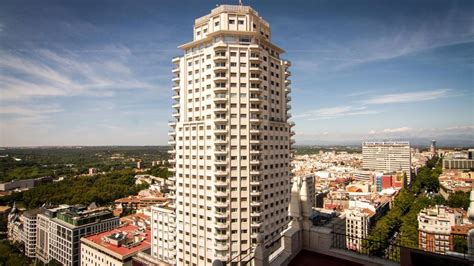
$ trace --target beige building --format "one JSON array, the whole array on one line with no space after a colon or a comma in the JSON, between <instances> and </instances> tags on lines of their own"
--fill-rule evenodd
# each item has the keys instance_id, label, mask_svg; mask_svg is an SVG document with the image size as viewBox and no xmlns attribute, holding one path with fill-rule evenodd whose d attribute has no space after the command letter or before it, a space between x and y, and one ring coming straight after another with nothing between
<instances>
[{"instance_id":1,"label":"beige building","mask_svg":"<svg viewBox=\"0 0 474 266\"><path fill-rule=\"evenodd\" d=\"M374 216L374 212L366 208L354 208L346 210L346 244L348 249L357 251L361 250L362 246L362 242L368 235L370 227L370 219Z\"/></svg>"},{"instance_id":2,"label":"beige building","mask_svg":"<svg viewBox=\"0 0 474 266\"><path fill-rule=\"evenodd\" d=\"M463 224L463 211L443 206L436 206L431 208L426 208L420 211L418 215L418 228L419 236L418 240L419 248L426 251L440 253L444 254L445 252L450 250L450 242L451 226L458 226Z\"/></svg>"},{"instance_id":3,"label":"beige building","mask_svg":"<svg viewBox=\"0 0 474 266\"><path fill-rule=\"evenodd\" d=\"M173 81L175 119L168 124L174 129L170 133L171 157L170 161L174 175L171 179L175 184L169 187L175 191L176 223L176 264L181 265L210 265L216 259L226 262L244 262L257 242L257 235L261 235L266 243L279 236L288 223L287 209L289 201L291 136L293 123L289 122L290 80L289 62L280 58L283 50L271 42L272 35L269 24L248 6L221 5L212 10L210 14L194 20L193 41L179 47L185 52L183 56L174 58Z\"/></svg>"},{"instance_id":4,"label":"beige building","mask_svg":"<svg viewBox=\"0 0 474 266\"><path fill-rule=\"evenodd\" d=\"M151 208L152 217L151 218L151 231L153 235L151 243L151 255L155 257L164 262L171 264L176 264L175 260L176 256L175 226L176 216L174 210L165 205L157 205Z\"/></svg>"}]
</instances>

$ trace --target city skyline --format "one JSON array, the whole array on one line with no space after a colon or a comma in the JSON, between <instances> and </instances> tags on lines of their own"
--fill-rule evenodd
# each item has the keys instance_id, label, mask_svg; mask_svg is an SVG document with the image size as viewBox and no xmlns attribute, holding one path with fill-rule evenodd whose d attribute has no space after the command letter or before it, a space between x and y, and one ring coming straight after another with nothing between
<instances>
[{"instance_id":1,"label":"city skyline","mask_svg":"<svg viewBox=\"0 0 474 266\"><path fill-rule=\"evenodd\" d=\"M474 31L470 17L474 5L467 1L400 2L378 1L293 2L275 1L271 4L246 0L243 5L250 5L272 25L273 42L286 49L285 57L292 62L292 108L296 144L335 143L372 139L431 138L473 142L474 129L472 79L472 62ZM165 145L167 141L167 124L172 112L171 58L181 53L177 45L191 41L193 19L204 15L217 4L237 4L237 1L218 1L171 3L141 2L139 6L128 2L28 2L20 4L6 1L0 4L0 92L0 146L69 145Z\"/></svg>"}]
</instances>

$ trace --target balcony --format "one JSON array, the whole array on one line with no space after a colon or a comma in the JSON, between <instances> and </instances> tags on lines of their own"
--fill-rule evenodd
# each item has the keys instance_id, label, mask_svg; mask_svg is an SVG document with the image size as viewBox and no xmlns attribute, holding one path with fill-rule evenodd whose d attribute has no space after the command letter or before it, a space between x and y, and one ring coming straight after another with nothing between
<instances>
[{"instance_id":1,"label":"balcony","mask_svg":"<svg viewBox=\"0 0 474 266\"><path fill-rule=\"evenodd\" d=\"M291 88L289 87L288 86L285 90L286 93L291 93Z\"/></svg>"},{"instance_id":2,"label":"balcony","mask_svg":"<svg viewBox=\"0 0 474 266\"><path fill-rule=\"evenodd\" d=\"M180 95L178 94L174 95L172 97L173 100L179 101L180 97Z\"/></svg>"},{"instance_id":3,"label":"balcony","mask_svg":"<svg viewBox=\"0 0 474 266\"><path fill-rule=\"evenodd\" d=\"M176 149L173 149L166 151L170 154L175 154L176 153Z\"/></svg>"},{"instance_id":4,"label":"balcony","mask_svg":"<svg viewBox=\"0 0 474 266\"><path fill-rule=\"evenodd\" d=\"M216 222L214 223L216 228L222 229L226 229L228 228L228 224L223 222Z\"/></svg>"},{"instance_id":5,"label":"balcony","mask_svg":"<svg viewBox=\"0 0 474 266\"><path fill-rule=\"evenodd\" d=\"M226 123L228 122L228 118L225 116L216 116L213 121L215 122L213 123L219 124Z\"/></svg>"},{"instance_id":6,"label":"balcony","mask_svg":"<svg viewBox=\"0 0 474 266\"><path fill-rule=\"evenodd\" d=\"M225 107L215 107L214 110L215 113L224 113L228 111L229 110Z\"/></svg>"},{"instance_id":7,"label":"balcony","mask_svg":"<svg viewBox=\"0 0 474 266\"><path fill-rule=\"evenodd\" d=\"M226 181L221 179L216 179L214 182L214 186L219 187L227 187L228 185Z\"/></svg>"},{"instance_id":8,"label":"balcony","mask_svg":"<svg viewBox=\"0 0 474 266\"><path fill-rule=\"evenodd\" d=\"M229 235L227 234L222 234L216 233L215 235L215 239L220 240L224 240L224 241L228 239L229 237Z\"/></svg>"},{"instance_id":9,"label":"balcony","mask_svg":"<svg viewBox=\"0 0 474 266\"><path fill-rule=\"evenodd\" d=\"M291 62L286 60L284 61L284 65L288 67L291 66Z\"/></svg>"},{"instance_id":10,"label":"balcony","mask_svg":"<svg viewBox=\"0 0 474 266\"><path fill-rule=\"evenodd\" d=\"M226 128L215 128L214 130L214 134L226 134L228 133L228 129Z\"/></svg>"},{"instance_id":11,"label":"balcony","mask_svg":"<svg viewBox=\"0 0 474 266\"><path fill-rule=\"evenodd\" d=\"M217 83L225 82L229 79L225 76L215 76L213 79L214 82Z\"/></svg>"},{"instance_id":12,"label":"balcony","mask_svg":"<svg viewBox=\"0 0 474 266\"><path fill-rule=\"evenodd\" d=\"M168 131L168 135L171 136L175 136L176 134L177 133L173 130L169 130L171 131Z\"/></svg>"},{"instance_id":13,"label":"balcony","mask_svg":"<svg viewBox=\"0 0 474 266\"><path fill-rule=\"evenodd\" d=\"M175 182L176 180L175 176L170 176L170 178L169 176L167 180L170 181Z\"/></svg>"},{"instance_id":14,"label":"balcony","mask_svg":"<svg viewBox=\"0 0 474 266\"><path fill-rule=\"evenodd\" d=\"M215 170L214 172L214 176L227 176L228 174L228 172L226 171L219 170Z\"/></svg>"},{"instance_id":15,"label":"balcony","mask_svg":"<svg viewBox=\"0 0 474 266\"><path fill-rule=\"evenodd\" d=\"M285 76L287 77L291 76L291 71L287 70L285 72Z\"/></svg>"},{"instance_id":16,"label":"balcony","mask_svg":"<svg viewBox=\"0 0 474 266\"><path fill-rule=\"evenodd\" d=\"M250 131L251 134L259 134L263 132L258 128L251 128Z\"/></svg>"},{"instance_id":17,"label":"balcony","mask_svg":"<svg viewBox=\"0 0 474 266\"><path fill-rule=\"evenodd\" d=\"M173 112L172 115L173 117L178 118L179 118L180 114L179 112Z\"/></svg>"},{"instance_id":18,"label":"balcony","mask_svg":"<svg viewBox=\"0 0 474 266\"><path fill-rule=\"evenodd\" d=\"M180 70L179 66L177 67L176 67L172 69L172 73L176 73L175 74L180 72Z\"/></svg>"},{"instance_id":19,"label":"balcony","mask_svg":"<svg viewBox=\"0 0 474 266\"><path fill-rule=\"evenodd\" d=\"M249 143L252 144L261 144L261 141L263 140L257 139L250 139Z\"/></svg>"},{"instance_id":20,"label":"balcony","mask_svg":"<svg viewBox=\"0 0 474 266\"><path fill-rule=\"evenodd\" d=\"M180 81L180 77L173 77L172 80L172 82L179 84Z\"/></svg>"},{"instance_id":21,"label":"balcony","mask_svg":"<svg viewBox=\"0 0 474 266\"><path fill-rule=\"evenodd\" d=\"M173 57L172 59L172 63L175 63L176 64L180 62L181 57L177 56L179 57Z\"/></svg>"},{"instance_id":22,"label":"balcony","mask_svg":"<svg viewBox=\"0 0 474 266\"><path fill-rule=\"evenodd\" d=\"M178 121L172 120L168 122L168 125L171 127L175 127L177 122Z\"/></svg>"},{"instance_id":23,"label":"balcony","mask_svg":"<svg viewBox=\"0 0 474 266\"><path fill-rule=\"evenodd\" d=\"M295 131L290 131L290 136L294 136L295 135Z\"/></svg>"},{"instance_id":24,"label":"balcony","mask_svg":"<svg viewBox=\"0 0 474 266\"><path fill-rule=\"evenodd\" d=\"M250 163L252 165L260 165L261 163L261 161L259 160L251 160Z\"/></svg>"},{"instance_id":25,"label":"balcony","mask_svg":"<svg viewBox=\"0 0 474 266\"><path fill-rule=\"evenodd\" d=\"M257 190L252 190L250 193L251 196L261 196L262 192Z\"/></svg>"},{"instance_id":26,"label":"balcony","mask_svg":"<svg viewBox=\"0 0 474 266\"><path fill-rule=\"evenodd\" d=\"M259 186L261 181L263 180L259 179L253 179L250 181L250 185L257 186Z\"/></svg>"},{"instance_id":27,"label":"balcony","mask_svg":"<svg viewBox=\"0 0 474 266\"><path fill-rule=\"evenodd\" d=\"M219 244L215 244L215 249L218 250L228 250L229 248L230 247L226 244L227 245Z\"/></svg>"},{"instance_id":28,"label":"balcony","mask_svg":"<svg viewBox=\"0 0 474 266\"><path fill-rule=\"evenodd\" d=\"M214 192L214 196L217 197L228 197L229 193L228 191L223 191L215 190Z\"/></svg>"},{"instance_id":29,"label":"balcony","mask_svg":"<svg viewBox=\"0 0 474 266\"><path fill-rule=\"evenodd\" d=\"M214 68L214 72L223 72L227 71L227 66L225 65L215 65Z\"/></svg>"},{"instance_id":30,"label":"balcony","mask_svg":"<svg viewBox=\"0 0 474 266\"><path fill-rule=\"evenodd\" d=\"M180 104L178 103L176 103L172 105L172 108L177 109L181 108L180 107Z\"/></svg>"},{"instance_id":31,"label":"balcony","mask_svg":"<svg viewBox=\"0 0 474 266\"><path fill-rule=\"evenodd\" d=\"M226 208L227 206L227 202L223 201L216 201L215 199L214 204L214 206L217 207Z\"/></svg>"},{"instance_id":32,"label":"balcony","mask_svg":"<svg viewBox=\"0 0 474 266\"><path fill-rule=\"evenodd\" d=\"M294 127L295 126L295 122L292 121L288 122L288 123L290 127Z\"/></svg>"},{"instance_id":33,"label":"balcony","mask_svg":"<svg viewBox=\"0 0 474 266\"><path fill-rule=\"evenodd\" d=\"M287 102L291 101L292 100L291 96L288 96L287 98Z\"/></svg>"},{"instance_id":34,"label":"balcony","mask_svg":"<svg viewBox=\"0 0 474 266\"><path fill-rule=\"evenodd\" d=\"M262 59L258 56L260 55L251 54L249 58L249 61L252 62L261 62Z\"/></svg>"},{"instance_id":35,"label":"balcony","mask_svg":"<svg viewBox=\"0 0 474 266\"><path fill-rule=\"evenodd\" d=\"M260 154L263 152L261 150L253 149L251 149L250 152L250 154Z\"/></svg>"},{"instance_id":36,"label":"balcony","mask_svg":"<svg viewBox=\"0 0 474 266\"><path fill-rule=\"evenodd\" d=\"M262 97L258 96L252 96L254 97L250 97L249 100L251 102L255 102L260 103L263 99Z\"/></svg>"},{"instance_id":37,"label":"balcony","mask_svg":"<svg viewBox=\"0 0 474 266\"><path fill-rule=\"evenodd\" d=\"M249 111L253 113L261 113L262 111L262 109L253 107L250 107Z\"/></svg>"},{"instance_id":38,"label":"balcony","mask_svg":"<svg viewBox=\"0 0 474 266\"><path fill-rule=\"evenodd\" d=\"M178 85L174 85L172 88L173 91L178 92L179 92L180 88L180 86Z\"/></svg>"},{"instance_id":39,"label":"balcony","mask_svg":"<svg viewBox=\"0 0 474 266\"><path fill-rule=\"evenodd\" d=\"M259 207L263 204L261 202L253 201L250 203L250 206L255 207Z\"/></svg>"},{"instance_id":40,"label":"balcony","mask_svg":"<svg viewBox=\"0 0 474 266\"><path fill-rule=\"evenodd\" d=\"M259 67L261 66L251 65L250 64L249 71L252 73L259 73L263 70Z\"/></svg>"},{"instance_id":41,"label":"balcony","mask_svg":"<svg viewBox=\"0 0 474 266\"><path fill-rule=\"evenodd\" d=\"M213 163L217 166L224 166L228 164L228 161L226 160L218 160L220 161L216 161Z\"/></svg>"},{"instance_id":42,"label":"balcony","mask_svg":"<svg viewBox=\"0 0 474 266\"><path fill-rule=\"evenodd\" d=\"M214 50L218 50L223 48L227 48L227 44L223 42L217 42L219 43L215 43L214 46Z\"/></svg>"},{"instance_id":43,"label":"balcony","mask_svg":"<svg viewBox=\"0 0 474 266\"><path fill-rule=\"evenodd\" d=\"M213 58L214 61L217 62L222 61L226 61L227 59L226 54L225 56L225 52L222 56L222 54L216 54Z\"/></svg>"},{"instance_id":44,"label":"balcony","mask_svg":"<svg viewBox=\"0 0 474 266\"><path fill-rule=\"evenodd\" d=\"M226 87L214 87L213 90L214 93L219 94L224 94L228 92L228 88Z\"/></svg>"},{"instance_id":45,"label":"balcony","mask_svg":"<svg viewBox=\"0 0 474 266\"><path fill-rule=\"evenodd\" d=\"M260 221L252 221L251 223L251 227L253 228L257 228L261 226L262 224L262 222Z\"/></svg>"},{"instance_id":46,"label":"balcony","mask_svg":"<svg viewBox=\"0 0 474 266\"><path fill-rule=\"evenodd\" d=\"M260 123L263 121L259 118L261 117L250 117L249 122L252 123Z\"/></svg>"},{"instance_id":47,"label":"balcony","mask_svg":"<svg viewBox=\"0 0 474 266\"><path fill-rule=\"evenodd\" d=\"M225 94L215 94L214 98L214 102L217 103L223 103L227 102L227 95Z\"/></svg>"},{"instance_id":48,"label":"balcony","mask_svg":"<svg viewBox=\"0 0 474 266\"><path fill-rule=\"evenodd\" d=\"M285 80L285 84L288 85L292 84L291 83L291 80Z\"/></svg>"},{"instance_id":49,"label":"balcony","mask_svg":"<svg viewBox=\"0 0 474 266\"><path fill-rule=\"evenodd\" d=\"M264 213L261 211L252 211L250 214L251 217L259 217Z\"/></svg>"},{"instance_id":50,"label":"balcony","mask_svg":"<svg viewBox=\"0 0 474 266\"><path fill-rule=\"evenodd\" d=\"M176 145L176 140L172 139L174 140L168 140L168 144L171 145L171 146Z\"/></svg>"},{"instance_id":51,"label":"balcony","mask_svg":"<svg viewBox=\"0 0 474 266\"><path fill-rule=\"evenodd\" d=\"M214 215L216 218L222 218L226 219L228 216L229 215L225 212L215 212Z\"/></svg>"},{"instance_id":52,"label":"balcony","mask_svg":"<svg viewBox=\"0 0 474 266\"><path fill-rule=\"evenodd\" d=\"M291 113L287 113L286 118L289 119L293 116L292 115Z\"/></svg>"},{"instance_id":53,"label":"balcony","mask_svg":"<svg viewBox=\"0 0 474 266\"><path fill-rule=\"evenodd\" d=\"M250 87L249 90L251 93L262 93L263 91L263 89L259 87Z\"/></svg>"},{"instance_id":54,"label":"balcony","mask_svg":"<svg viewBox=\"0 0 474 266\"><path fill-rule=\"evenodd\" d=\"M258 169L251 169L250 171L250 175L260 175L261 173L262 172Z\"/></svg>"},{"instance_id":55,"label":"balcony","mask_svg":"<svg viewBox=\"0 0 474 266\"><path fill-rule=\"evenodd\" d=\"M215 155L226 155L228 153L226 149L216 149L214 152Z\"/></svg>"},{"instance_id":56,"label":"balcony","mask_svg":"<svg viewBox=\"0 0 474 266\"><path fill-rule=\"evenodd\" d=\"M287 104L287 110L291 110L292 108L293 107L289 104Z\"/></svg>"}]
</instances>

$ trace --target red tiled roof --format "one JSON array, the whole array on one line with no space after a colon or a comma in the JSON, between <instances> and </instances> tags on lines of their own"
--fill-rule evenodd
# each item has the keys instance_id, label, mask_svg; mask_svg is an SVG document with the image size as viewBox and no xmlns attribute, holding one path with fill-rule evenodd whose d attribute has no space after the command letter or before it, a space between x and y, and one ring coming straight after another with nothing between
<instances>
[{"instance_id":1,"label":"red tiled roof","mask_svg":"<svg viewBox=\"0 0 474 266\"><path fill-rule=\"evenodd\" d=\"M97 248L101 248L101 250L105 250L109 251L109 255L113 256L113 253L117 254L123 257L126 257L134 254L140 251L147 249L151 246L151 234L150 230L146 230L143 232L139 232L137 227L133 225L127 225L121 227L94 235L89 236L82 239L82 241L86 243L90 246ZM117 246L112 244L106 243L101 238L106 237L116 233L122 233L124 232L128 233L127 238L130 237L133 239L133 233L139 233L139 236L144 236L145 238L140 244L132 247L121 246Z\"/></svg>"}]
</instances>

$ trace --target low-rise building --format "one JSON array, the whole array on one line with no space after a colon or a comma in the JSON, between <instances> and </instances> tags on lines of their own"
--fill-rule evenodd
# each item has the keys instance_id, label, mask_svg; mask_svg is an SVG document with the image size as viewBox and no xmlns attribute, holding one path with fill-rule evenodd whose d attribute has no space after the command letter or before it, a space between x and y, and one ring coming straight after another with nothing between
<instances>
[{"instance_id":1,"label":"low-rise building","mask_svg":"<svg viewBox=\"0 0 474 266\"><path fill-rule=\"evenodd\" d=\"M93 235L81 238L81 265L86 266L105 265L124 266L128 266L132 265L132 257L139 252L150 248L151 234L149 230L132 225L127 225L120 227Z\"/></svg>"},{"instance_id":2,"label":"low-rise building","mask_svg":"<svg viewBox=\"0 0 474 266\"><path fill-rule=\"evenodd\" d=\"M151 222L152 228L151 228L153 236L151 250L151 256L155 257L162 261L172 264L176 264L176 244L175 240L176 234L175 235L176 225L176 216L172 208L170 208L165 205L152 207L152 220Z\"/></svg>"}]
</instances>

